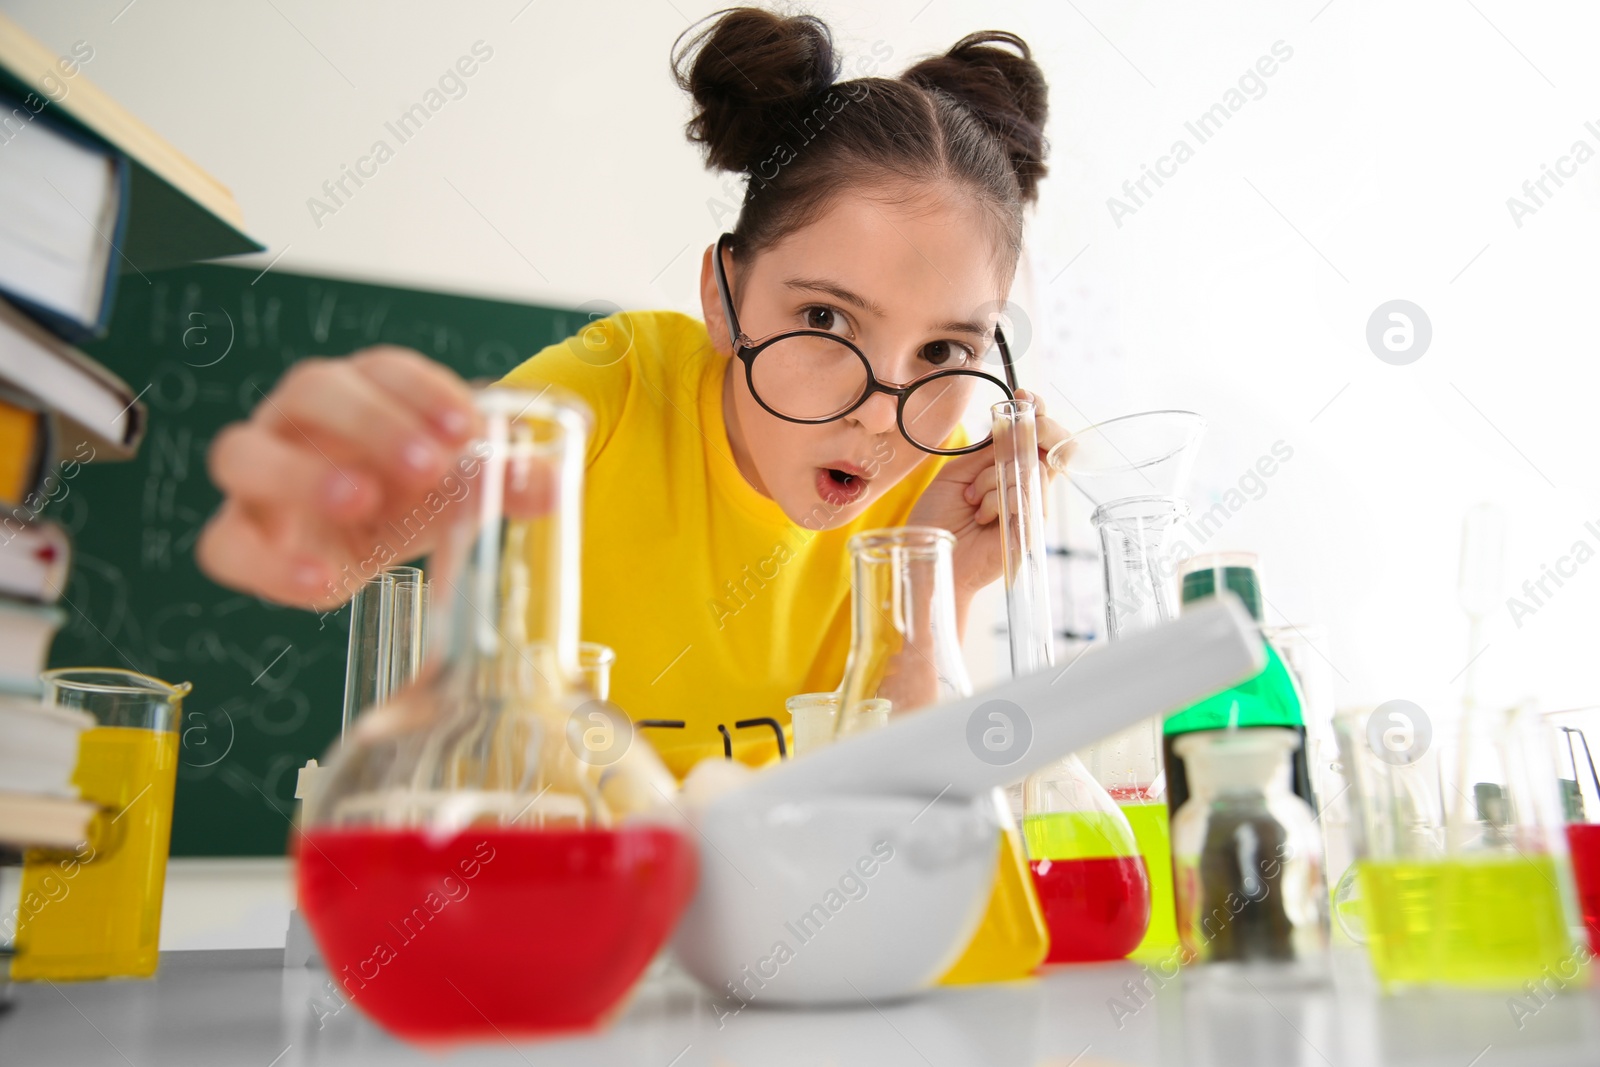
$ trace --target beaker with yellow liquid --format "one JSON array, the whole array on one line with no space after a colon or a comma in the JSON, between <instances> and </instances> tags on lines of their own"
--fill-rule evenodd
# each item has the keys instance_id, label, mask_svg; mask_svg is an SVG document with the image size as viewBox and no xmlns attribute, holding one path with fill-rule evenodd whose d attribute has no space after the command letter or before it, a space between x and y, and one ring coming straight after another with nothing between
<instances>
[{"instance_id":1,"label":"beaker with yellow liquid","mask_svg":"<svg viewBox=\"0 0 1600 1067\"><path fill-rule=\"evenodd\" d=\"M136 672L107 668L70 668L44 672L42 677L45 702L88 711L97 723L82 735L73 781L83 799L99 806L86 843L71 853L34 849L25 853L20 898L39 902L22 910L10 974L13 979L82 979L151 976L157 968L162 902L174 796L181 703L192 687L188 683L172 684Z\"/></svg>"}]
</instances>

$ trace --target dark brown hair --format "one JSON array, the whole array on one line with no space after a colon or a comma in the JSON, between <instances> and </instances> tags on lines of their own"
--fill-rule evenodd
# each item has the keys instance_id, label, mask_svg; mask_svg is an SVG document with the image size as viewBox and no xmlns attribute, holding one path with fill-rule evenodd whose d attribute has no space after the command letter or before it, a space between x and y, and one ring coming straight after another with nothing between
<instances>
[{"instance_id":1,"label":"dark brown hair","mask_svg":"<svg viewBox=\"0 0 1600 1067\"><path fill-rule=\"evenodd\" d=\"M944 54L923 59L896 78L864 77L836 83L839 66L828 26L812 15L785 16L755 8L734 8L713 15L685 31L674 45L672 65L677 84L692 96L696 110L687 125L688 139L702 145L709 168L745 174L749 179L734 236L739 252L752 255L800 228L844 188L866 181L952 182L964 188L995 217L1008 280L1020 247L1023 207L1036 199L1038 181L1046 173L1043 128L1047 113L1047 87L1026 43L1012 33L985 30L965 37Z\"/></svg>"}]
</instances>

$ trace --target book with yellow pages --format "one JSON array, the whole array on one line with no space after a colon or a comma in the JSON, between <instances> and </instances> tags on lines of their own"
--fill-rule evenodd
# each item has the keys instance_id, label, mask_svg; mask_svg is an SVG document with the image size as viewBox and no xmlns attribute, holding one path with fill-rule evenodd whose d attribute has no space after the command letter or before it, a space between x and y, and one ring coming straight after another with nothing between
<instances>
[{"instance_id":1,"label":"book with yellow pages","mask_svg":"<svg viewBox=\"0 0 1600 1067\"><path fill-rule=\"evenodd\" d=\"M21 509L24 513L19 522L35 517L29 499L40 499L54 455L53 422L50 415L24 394L0 386L0 506L7 510Z\"/></svg>"},{"instance_id":2,"label":"book with yellow pages","mask_svg":"<svg viewBox=\"0 0 1600 1067\"><path fill-rule=\"evenodd\" d=\"M43 407L58 414L64 422L59 449L83 461L129 458L136 451L145 428L145 408L131 388L120 378L4 300L0 298L0 383L24 391ZM88 452L75 447L80 441L88 444Z\"/></svg>"}]
</instances>

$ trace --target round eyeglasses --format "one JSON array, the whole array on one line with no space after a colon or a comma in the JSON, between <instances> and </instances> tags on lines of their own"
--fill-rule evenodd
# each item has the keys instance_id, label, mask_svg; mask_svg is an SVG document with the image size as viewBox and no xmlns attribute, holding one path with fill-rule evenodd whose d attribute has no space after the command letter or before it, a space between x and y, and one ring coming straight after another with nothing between
<instances>
[{"instance_id":1,"label":"round eyeglasses","mask_svg":"<svg viewBox=\"0 0 1600 1067\"><path fill-rule=\"evenodd\" d=\"M878 380L866 355L847 339L821 330L795 330L756 341L745 336L738 324L723 264L723 250L731 245L731 233L718 238L714 260L714 271L735 355L743 363L750 392L764 410L788 422L817 425L844 418L878 392L896 397L898 426L905 439L918 449L936 455L964 455L987 447L993 435L985 428L983 439L961 447L945 447L968 411L988 412L994 404L1014 399L1016 384L1010 351L998 325L994 334L1007 380L973 369L936 370L900 387Z\"/></svg>"}]
</instances>

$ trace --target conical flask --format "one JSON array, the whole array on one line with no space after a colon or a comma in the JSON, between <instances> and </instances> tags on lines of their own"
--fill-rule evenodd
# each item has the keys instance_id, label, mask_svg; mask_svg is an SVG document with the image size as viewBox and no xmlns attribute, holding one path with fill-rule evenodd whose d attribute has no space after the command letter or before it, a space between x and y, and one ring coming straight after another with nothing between
<instances>
[{"instance_id":1,"label":"conical flask","mask_svg":"<svg viewBox=\"0 0 1600 1067\"><path fill-rule=\"evenodd\" d=\"M1046 462L1069 480L1096 507L1090 519L1099 535L1106 605L1106 637L1114 641L1176 617L1169 538L1187 513L1183 499L1207 422L1197 413L1180 410L1159 410L1117 417L1084 429L1052 448ZM1109 792L1131 824L1151 883L1151 918L1145 936L1131 955L1143 959L1174 958L1179 948L1175 915L1166 784L1162 761L1162 723L1153 718L1118 733L1080 754L1091 773Z\"/></svg>"},{"instance_id":2,"label":"conical flask","mask_svg":"<svg viewBox=\"0 0 1600 1067\"><path fill-rule=\"evenodd\" d=\"M952 555L955 539L948 531L930 527L900 527L862 532L849 540L852 563L852 642L840 690L840 711L835 731L842 737L871 727L878 717L870 713L869 701L888 700L891 714L912 710L972 693L962 654L956 619Z\"/></svg>"},{"instance_id":3,"label":"conical flask","mask_svg":"<svg viewBox=\"0 0 1600 1067\"><path fill-rule=\"evenodd\" d=\"M424 665L413 680L358 717L333 753L319 787L305 806L296 851L300 903L332 975L355 1005L398 1035L436 1042L591 1027L625 994L665 939L692 892L696 857L682 829L655 821L614 824L584 747L582 708L594 697L580 681L578 639L580 512L586 426L582 409L553 395L492 388L475 398L483 435L460 458L449 486L466 490L431 520L445 524L427 570L433 592Z\"/></svg>"},{"instance_id":4,"label":"conical flask","mask_svg":"<svg viewBox=\"0 0 1600 1067\"><path fill-rule=\"evenodd\" d=\"M865 532L851 539L853 620L852 644L840 690L838 735L849 735L882 723L885 704L895 715L971 694L972 688L963 661L956 621L952 559L955 537L946 530L924 527L907 527ZM1030 877L1023 845L1003 792L996 789L991 800L1002 832L994 887L980 927L959 960L940 981L955 984L1006 980L1029 975L1046 956L1048 937Z\"/></svg>"},{"instance_id":5,"label":"conical flask","mask_svg":"<svg viewBox=\"0 0 1600 1067\"><path fill-rule=\"evenodd\" d=\"M1119 959L1133 949L1144 935L1150 916L1149 879L1130 825L1114 802L1073 753L1025 779L1023 827L1033 880L1049 932L1049 963ZM1022 676L1053 664L1053 634L1043 544L1042 488L1034 405L1025 401L1009 401L993 406L994 438L1011 658L1014 675Z\"/></svg>"}]
</instances>

